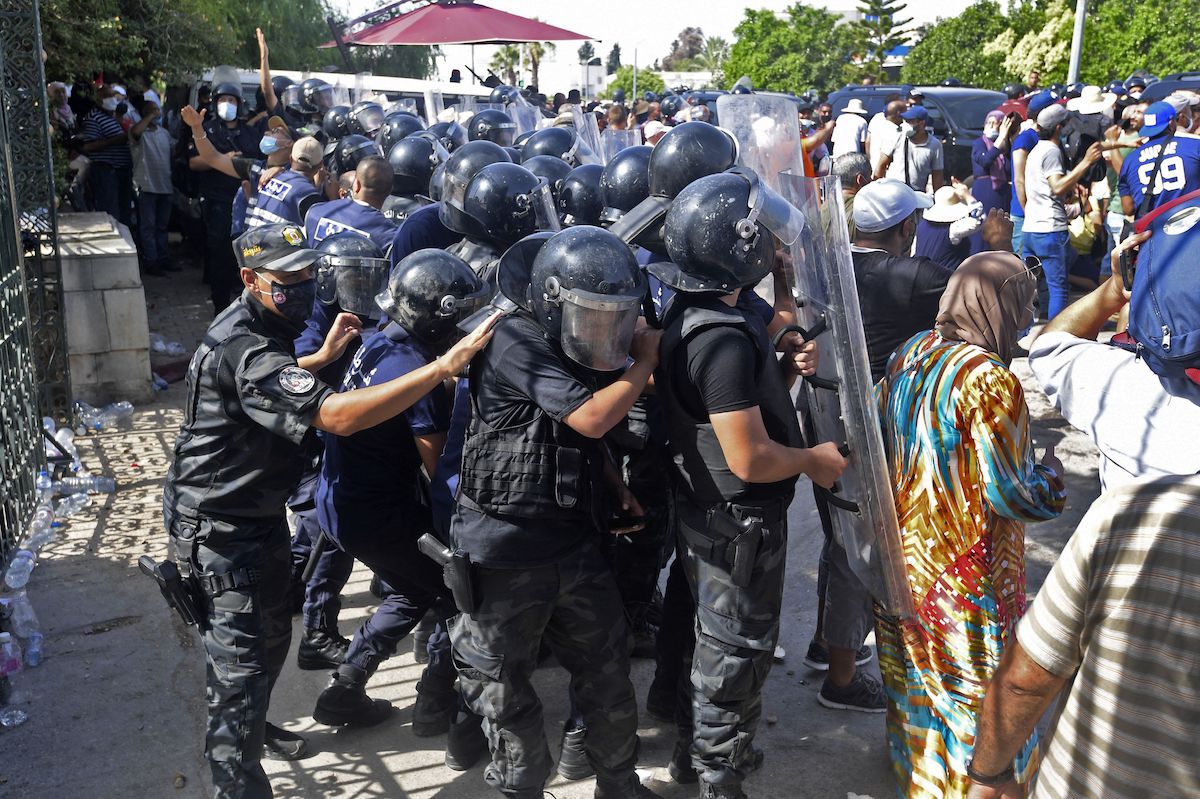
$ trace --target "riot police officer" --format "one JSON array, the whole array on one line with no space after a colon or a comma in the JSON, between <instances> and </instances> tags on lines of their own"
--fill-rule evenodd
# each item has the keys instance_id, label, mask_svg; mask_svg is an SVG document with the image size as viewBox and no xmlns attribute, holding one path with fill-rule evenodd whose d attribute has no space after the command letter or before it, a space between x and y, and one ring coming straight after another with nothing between
<instances>
[{"instance_id":1,"label":"riot police officer","mask_svg":"<svg viewBox=\"0 0 1200 799\"><path fill-rule=\"evenodd\" d=\"M698 636L692 661L693 710L690 746L692 765L700 776L700 797L741 799L743 778L758 764L751 745L761 710L761 688L769 670L778 633L786 552L786 514L800 473L828 488L841 474L847 463L831 442L805 449L793 402L762 318L746 301L750 289L772 270L777 236L789 244L803 226L797 211L759 182L752 171L739 169L701 178L679 192L665 220L664 237L671 261L651 263L646 269L677 292L666 317L656 387L665 407L677 486L675 502L685 566L696 607Z\"/></svg>"},{"instance_id":2,"label":"riot police officer","mask_svg":"<svg viewBox=\"0 0 1200 799\"><path fill-rule=\"evenodd\" d=\"M433 527L420 468L433 475L450 420L450 395L439 385L394 419L351 436L328 436L316 500L321 524L339 548L371 568L383 581L384 595L378 608L356 633L343 662L318 700L312 717L321 724L369 726L383 721L393 709L387 701L370 699L365 692L365 683L429 609L442 605L441 619L455 614L437 564L418 553L417 539ZM358 291L342 300L357 305L373 300L388 322L363 342L343 380L342 391L350 391L413 372L433 361L455 341L459 322L487 303L491 292L463 261L441 250L421 250L406 257L392 272L383 291ZM352 267L339 267L337 285L341 295L348 286L369 287L374 281L370 274L356 277ZM424 674L417 691L452 692L455 674L441 675L449 684L433 685L433 675ZM429 734L416 718L413 732Z\"/></svg>"},{"instance_id":3,"label":"riot police officer","mask_svg":"<svg viewBox=\"0 0 1200 799\"><path fill-rule=\"evenodd\" d=\"M564 179L560 187L557 201L558 209L563 226L588 225L599 226L603 204L600 192L600 181L605 168L597 164L584 164L573 169Z\"/></svg>"},{"instance_id":4,"label":"riot police officer","mask_svg":"<svg viewBox=\"0 0 1200 799\"><path fill-rule=\"evenodd\" d=\"M539 155L523 160L521 166L528 170L536 176L546 180L550 188L552 198L557 208L559 194L563 182L572 169L571 165L562 159L548 155Z\"/></svg>"},{"instance_id":5,"label":"riot police officer","mask_svg":"<svg viewBox=\"0 0 1200 799\"><path fill-rule=\"evenodd\" d=\"M367 100L356 102L351 108L348 114L348 126L350 134L359 134L373 139L380 131L385 119L385 114L383 108L379 103Z\"/></svg>"},{"instance_id":6,"label":"riot police officer","mask_svg":"<svg viewBox=\"0 0 1200 799\"><path fill-rule=\"evenodd\" d=\"M614 580L594 540L610 526L606 492L618 490L598 440L623 418L646 385L657 359L657 331L634 330L646 284L629 248L612 234L595 227L575 227L559 233L539 248L527 275L499 274L498 283L519 309L498 323L493 344L472 363L469 375L473 412L462 459L457 508L450 524L454 546L468 553L474 572L475 608L462 607L450 633L464 698L485 719L493 760L485 774L486 781L513 799L539 799L551 770L540 702L530 686L543 638L570 673L588 729L587 750L597 775L597 799L649 797L634 772L637 711L628 674L627 633Z\"/></svg>"},{"instance_id":7,"label":"riot police officer","mask_svg":"<svg viewBox=\"0 0 1200 799\"><path fill-rule=\"evenodd\" d=\"M402 111L395 111L384 117L375 134L365 134L372 135L383 154L387 155L397 142L411 135L425 130L425 126L419 118L410 113Z\"/></svg>"},{"instance_id":8,"label":"riot police officer","mask_svg":"<svg viewBox=\"0 0 1200 799\"><path fill-rule=\"evenodd\" d=\"M319 254L305 248L299 227L275 224L249 230L235 242L244 293L212 323L188 370L186 412L164 488L164 514L172 554L199 592L207 668L209 717L206 748L217 799L271 797L272 791L259 761L269 732L266 717L271 690L287 654L291 631L288 603L288 534L283 507L303 468L302 447L317 428L345 436L393 417L455 373L491 338L487 322L434 363L391 382L337 395L309 371L335 359L360 329L352 315L339 318L318 354L297 360L291 345L312 305L315 285L311 267ZM282 731L274 727L269 736L279 747Z\"/></svg>"},{"instance_id":9,"label":"riot police officer","mask_svg":"<svg viewBox=\"0 0 1200 799\"><path fill-rule=\"evenodd\" d=\"M645 145L624 148L619 152L605 165L600 182L602 209L600 216L602 222L611 224L615 222L649 196L649 163L653 148Z\"/></svg>"},{"instance_id":10,"label":"riot police officer","mask_svg":"<svg viewBox=\"0 0 1200 799\"><path fill-rule=\"evenodd\" d=\"M509 147L513 145L516 134L516 124L509 115L497 109L484 109L474 114L467 123L468 140L473 141L485 140L493 142L503 147Z\"/></svg>"},{"instance_id":11,"label":"riot police officer","mask_svg":"<svg viewBox=\"0 0 1200 799\"><path fill-rule=\"evenodd\" d=\"M458 240L451 248L453 252L469 264L479 273L485 270L500 254L498 248L488 242L480 224L463 210L467 190L474 177L487 166L494 164L511 164L511 158L504 148L490 141L472 141L452 153L445 165L445 171L442 178L443 195L438 205L440 221L445 228L458 234Z\"/></svg>"},{"instance_id":12,"label":"riot police officer","mask_svg":"<svg viewBox=\"0 0 1200 799\"><path fill-rule=\"evenodd\" d=\"M428 188L436 168L448 160L449 154L438 139L424 130L402 139L394 144L386 154L393 171L393 183L390 194L381 210L394 223L399 224L412 212L430 203Z\"/></svg>"},{"instance_id":13,"label":"riot police officer","mask_svg":"<svg viewBox=\"0 0 1200 799\"><path fill-rule=\"evenodd\" d=\"M376 155L371 155L358 162L351 185L350 196L313 205L305 216L305 229L310 246L318 245L325 237L339 232L352 231L369 238L385 253L396 232L396 225L380 211L392 190L393 170L388 161Z\"/></svg>"},{"instance_id":14,"label":"riot police officer","mask_svg":"<svg viewBox=\"0 0 1200 799\"><path fill-rule=\"evenodd\" d=\"M560 226L551 191L546 181L518 164L496 163L485 166L472 178L462 199L461 215L468 220L468 229L463 244L449 250L471 256L466 259L477 272L487 273L492 262L511 245L538 230L558 230Z\"/></svg>"}]
</instances>

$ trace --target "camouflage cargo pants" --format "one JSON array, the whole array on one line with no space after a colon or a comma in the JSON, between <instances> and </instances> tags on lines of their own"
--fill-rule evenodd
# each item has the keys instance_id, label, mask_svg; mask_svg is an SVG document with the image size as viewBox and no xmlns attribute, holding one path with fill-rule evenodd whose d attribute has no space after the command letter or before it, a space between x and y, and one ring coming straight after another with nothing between
<instances>
[{"instance_id":1,"label":"camouflage cargo pants","mask_svg":"<svg viewBox=\"0 0 1200 799\"><path fill-rule=\"evenodd\" d=\"M610 570L595 546L590 544L552 565L519 569L477 569L476 586L480 606L474 614L460 614L451 630L453 652L463 694L471 709L483 717L493 758L484 779L507 796L519 799L542 799L542 789L553 768L545 736L542 705L530 682L538 660L539 642L544 638L560 662L571 673L571 682L587 729L588 756L600 780L625 780L634 772L637 708L629 673L626 626L619 594Z\"/></svg>"},{"instance_id":2,"label":"camouflage cargo pants","mask_svg":"<svg viewBox=\"0 0 1200 799\"><path fill-rule=\"evenodd\" d=\"M198 523L177 522L172 525L172 537L180 556L190 551L189 562L202 574L232 574L245 569L253 570L255 582L211 596L207 607L209 627L203 638L206 656L208 721L205 752L212 772L215 799L268 799L274 795L260 763L271 691L287 657L292 634L288 593L290 574L290 540L285 521L236 525L210 519L200 519Z\"/></svg>"},{"instance_id":3,"label":"camouflage cargo pants","mask_svg":"<svg viewBox=\"0 0 1200 799\"><path fill-rule=\"evenodd\" d=\"M761 691L769 673L778 636L787 549L786 505L766 514L761 542L747 587L735 586L730 576L731 567L720 554L714 556L705 542L716 542L719 551L725 540L708 531L704 513L679 495L677 506L686 575L696 604L695 647L691 663L692 709L692 762L703 781L720 786L738 787L745 778L755 732L761 713Z\"/></svg>"}]
</instances>

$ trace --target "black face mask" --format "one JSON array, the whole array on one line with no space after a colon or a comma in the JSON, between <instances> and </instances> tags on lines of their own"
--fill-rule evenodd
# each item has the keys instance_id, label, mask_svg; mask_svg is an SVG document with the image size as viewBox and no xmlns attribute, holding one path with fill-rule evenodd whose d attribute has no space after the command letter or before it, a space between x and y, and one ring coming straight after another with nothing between
<instances>
[{"instance_id":1,"label":"black face mask","mask_svg":"<svg viewBox=\"0 0 1200 799\"><path fill-rule=\"evenodd\" d=\"M270 280L270 293L277 312L298 328L302 328L311 314L316 296L316 281L314 277L296 283L288 284L280 284Z\"/></svg>"}]
</instances>

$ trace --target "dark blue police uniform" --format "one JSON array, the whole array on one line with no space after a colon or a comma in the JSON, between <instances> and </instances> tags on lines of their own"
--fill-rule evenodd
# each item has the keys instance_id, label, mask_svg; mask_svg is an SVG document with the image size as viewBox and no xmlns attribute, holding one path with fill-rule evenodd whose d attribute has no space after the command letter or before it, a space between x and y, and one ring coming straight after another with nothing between
<instances>
[{"instance_id":1,"label":"dark blue police uniform","mask_svg":"<svg viewBox=\"0 0 1200 799\"><path fill-rule=\"evenodd\" d=\"M408 215L395 232L389 257L393 267L408 255L418 250L428 248L445 249L460 241L463 236L446 227L441 221L440 216L441 202L420 208Z\"/></svg>"},{"instance_id":2,"label":"dark blue police uniform","mask_svg":"<svg viewBox=\"0 0 1200 799\"><path fill-rule=\"evenodd\" d=\"M306 214L304 225L309 245L314 247L329 235L346 231L352 231L370 239L385 253L396 235L396 225L378 210L363 202L350 198L317 203Z\"/></svg>"},{"instance_id":3,"label":"dark blue police uniform","mask_svg":"<svg viewBox=\"0 0 1200 799\"><path fill-rule=\"evenodd\" d=\"M249 212L247 219L247 226L290 223L299 225L303 224L306 212L317 203L321 196L310 178L301 173L288 169L277 174L258 188L255 205Z\"/></svg>"}]
</instances>

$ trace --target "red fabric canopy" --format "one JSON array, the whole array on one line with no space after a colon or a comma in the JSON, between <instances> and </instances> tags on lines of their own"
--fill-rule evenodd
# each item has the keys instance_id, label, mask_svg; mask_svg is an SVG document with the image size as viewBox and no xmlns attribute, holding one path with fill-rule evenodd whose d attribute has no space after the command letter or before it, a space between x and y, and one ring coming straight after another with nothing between
<instances>
[{"instance_id":1,"label":"red fabric canopy","mask_svg":"<svg viewBox=\"0 0 1200 799\"><path fill-rule=\"evenodd\" d=\"M500 44L541 41L586 40L592 37L465 0L454 2L443 0L414 10L397 17L345 36L344 43L356 45L431 45L454 44Z\"/></svg>"}]
</instances>

